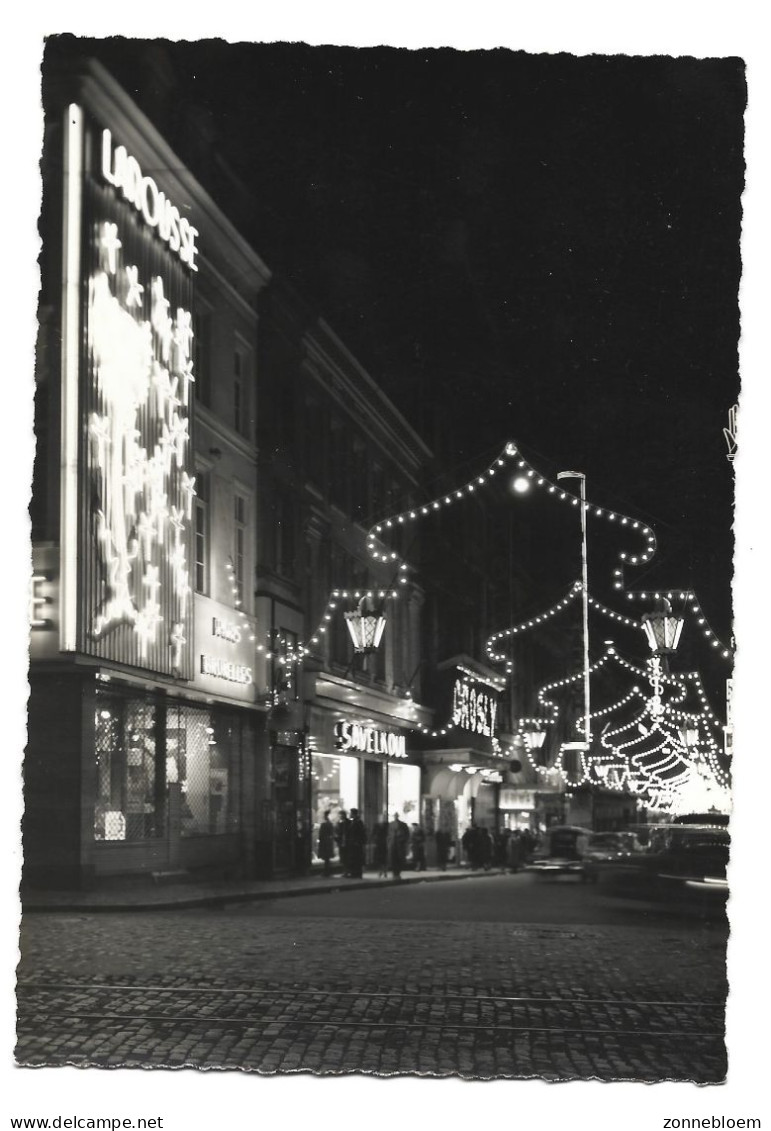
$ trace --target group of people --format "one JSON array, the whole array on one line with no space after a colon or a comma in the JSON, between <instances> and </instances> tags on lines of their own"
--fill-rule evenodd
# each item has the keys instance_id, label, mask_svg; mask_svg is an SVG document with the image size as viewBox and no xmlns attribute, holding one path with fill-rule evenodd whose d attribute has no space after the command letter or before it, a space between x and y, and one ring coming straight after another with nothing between
<instances>
[{"instance_id":1,"label":"group of people","mask_svg":"<svg viewBox=\"0 0 771 1131\"><path fill-rule=\"evenodd\" d=\"M503 871L518 871L521 866L529 861L536 844L536 839L529 828L522 830L503 829L492 832L487 827L479 826L472 822L461 837L461 845L472 870L496 867Z\"/></svg>"},{"instance_id":2,"label":"group of people","mask_svg":"<svg viewBox=\"0 0 771 1131\"><path fill-rule=\"evenodd\" d=\"M410 858L413 871L426 871L426 833L416 822L410 828L396 812L390 822L386 813L372 828L372 865L380 877L390 875L399 880ZM461 846L472 870L496 868L515 872L531 858L536 841L530 830L499 830L494 832L472 822L461 837ZM362 878L369 835L357 808L352 808L349 813L341 809L336 824L331 821L331 810L325 810L318 834L318 856L322 860L324 875L332 875L332 859L338 854L345 878ZM440 829L435 832L437 867L445 871L451 856L453 840L448 830Z\"/></svg>"},{"instance_id":3,"label":"group of people","mask_svg":"<svg viewBox=\"0 0 771 1131\"><path fill-rule=\"evenodd\" d=\"M382 820L376 823L372 831L373 865L379 876L386 876L390 873L399 880L410 855L414 870L421 871L426 869L425 832L419 824L413 824L411 829L396 812L391 822L385 813ZM325 811L318 833L318 856L323 862L324 875L331 875L333 859L337 851L345 878L362 878L368 834L357 808L352 808L349 814L342 810L336 823L331 822L331 810Z\"/></svg>"}]
</instances>

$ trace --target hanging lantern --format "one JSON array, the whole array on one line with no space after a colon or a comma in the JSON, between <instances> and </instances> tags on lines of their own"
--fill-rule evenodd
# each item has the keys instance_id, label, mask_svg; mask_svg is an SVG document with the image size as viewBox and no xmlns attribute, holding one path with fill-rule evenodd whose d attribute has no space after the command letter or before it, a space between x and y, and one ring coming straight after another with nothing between
<instances>
[{"instance_id":1,"label":"hanging lantern","mask_svg":"<svg viewBox=\"0 0 771 1131\"><path fill-rule=\"evenodd\" d=\"M670 603L667 599L660 599L657 603L657 607L655 611L644 614L642 621L648 642L652 652L657 655L671 654L676 651L685 618L673 614Z\"/></svg>"},{"instance_id":2,"label":"hanging lantern","mask_svg":"<svg viewBox=\"0 0 771 1131\"><path fill-rule=\"evenodd\" d=\"M689 750L697 747L699 736L699 732L697 726L690 726L684 725L679 728L679 735L684 746Z\"/></svg>"},{"instance_id":3,"label":"hanging lantern","mask_svg":"<svg viewBox=\"0 0 771 1131\"><path fill-rule=\"evenodd\" d=\"M353 642L355 652L362 654L375 652L380 644L386 621L381 611L375 610L372 599L365 595L359 602L356 610L344 614L349 633Z\"/></svg>"}]
</instances>

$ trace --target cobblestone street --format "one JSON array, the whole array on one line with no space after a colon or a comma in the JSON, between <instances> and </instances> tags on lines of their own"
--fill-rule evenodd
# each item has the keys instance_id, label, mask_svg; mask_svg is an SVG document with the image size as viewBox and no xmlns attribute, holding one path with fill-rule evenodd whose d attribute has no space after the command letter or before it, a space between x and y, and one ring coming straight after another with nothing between
<instances>
[{"instance_id":1,"label":"cobblestone street","mask_svg":"<svg viewBox=\"0 0 771 1131\"><path fill-rule=\"evenodd\" d=\"M447 1075L559 1079L721 1081L727 1072L723 1035L725 929L722 924L652 922L642 925L528 923L427 920L419 915L427 900L417 890L397 896L389 920L364 917L363 893L345 893L327 914L304 915L305 899L260 907L126 914L33 914L24 919L19 991L20 1021L17 1057L22 1065L192 1066L278 1073L295 1072ZM444 887L440 898L471 907L476 883ZM480 880L489 895L509 880ZM549 891L543 901L562 897Z\"/></svg>"}]
</instances>

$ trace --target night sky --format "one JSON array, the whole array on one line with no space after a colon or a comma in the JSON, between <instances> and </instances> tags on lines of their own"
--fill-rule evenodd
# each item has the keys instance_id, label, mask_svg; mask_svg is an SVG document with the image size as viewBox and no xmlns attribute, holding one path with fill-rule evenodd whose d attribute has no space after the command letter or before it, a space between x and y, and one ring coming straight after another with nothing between
<instances>
[{"instance_id":1,"label":"night sky","mask_svg":"<svg viewBox=\"0 0 771 1131\"><path fill-rule=\"evenodd\" d=\"M287 277L326 319L461 483L485 467L510 438L551 479L561 467L585 471L589 499L649 522L660 540L654 568L629 578L635 587L693 587L715 632L730 641L733 479L723 432L729 408L738 399L738 299L745 87L741 60L540 55L509 51L421 50L131 41L76 41L64 36L48 48L70 52L78 45L100 55L249 238L270 269ZM229 188L227 172L196 156L196 137L216 137L229 165L254 196L248 209ZM608 577L590 588L608 593Z\"/></svg>"}]
</instances>

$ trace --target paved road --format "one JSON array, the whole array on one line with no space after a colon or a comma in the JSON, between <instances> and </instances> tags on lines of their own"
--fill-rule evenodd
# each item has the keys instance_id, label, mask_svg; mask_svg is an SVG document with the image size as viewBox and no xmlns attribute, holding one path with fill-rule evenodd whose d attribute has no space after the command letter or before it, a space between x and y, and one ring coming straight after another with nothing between
<instances>
[{"instance_id":1,"label":"paved road","mask_svg":"<svg viewBox=\"0 0 771 1131\"><path fill-rule=\"evenodd\" d=\"M209 910L123 914L39 914L27 916L23 928L18 1059L23 1065L56 1064L244 1068L266 1073L299 1071L516 1077L720 1081L726 1072L723 1032L725 925L628 908L570 882L538 884L529 876L487 877L460 883L360 891Z\"/></svg>"}]
</instances>

